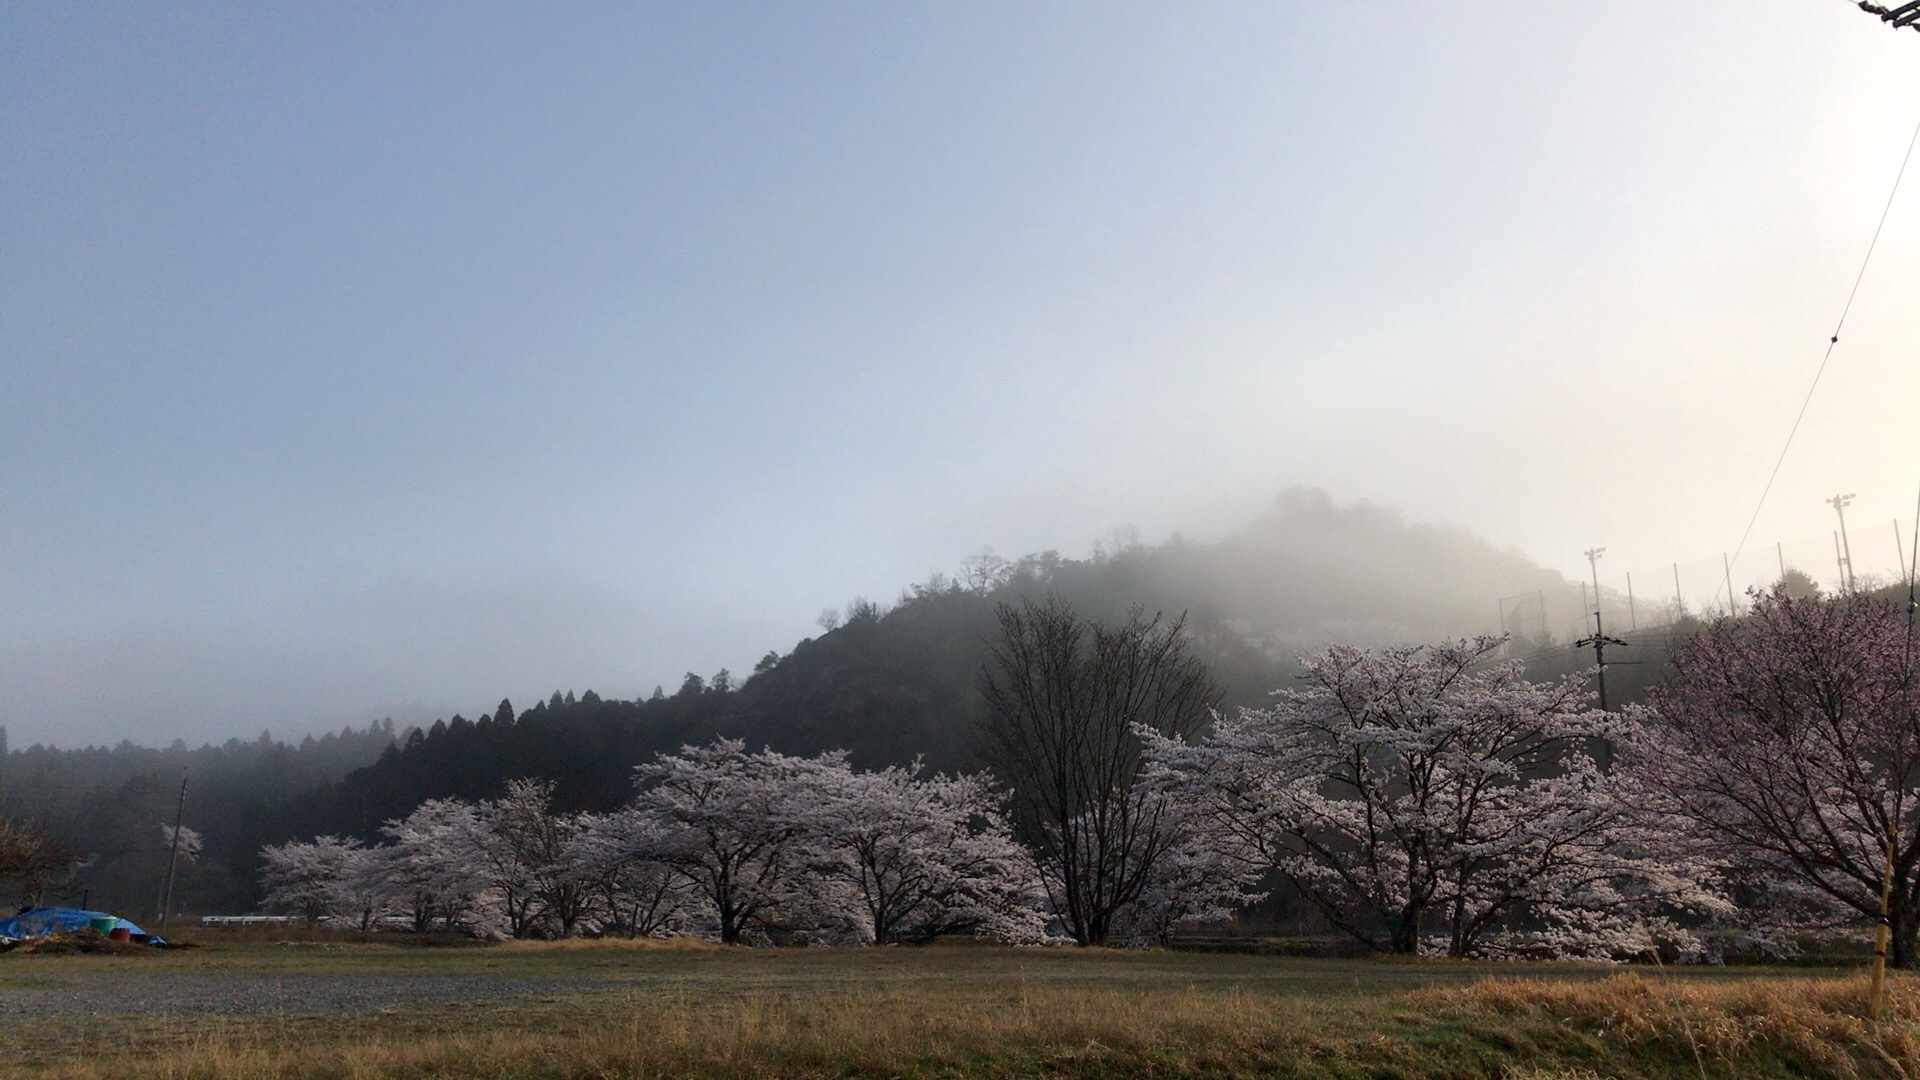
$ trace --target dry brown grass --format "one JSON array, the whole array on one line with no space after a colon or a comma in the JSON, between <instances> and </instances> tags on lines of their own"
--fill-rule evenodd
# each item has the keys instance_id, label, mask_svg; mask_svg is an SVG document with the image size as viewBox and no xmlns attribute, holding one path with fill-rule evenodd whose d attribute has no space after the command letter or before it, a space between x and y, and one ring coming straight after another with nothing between
<instances>
[{"instance_id":1,"label":"dry brown grass","mask_svg":"<svg viewBox=\"0 0 1920 1080\"><path fill-rule=\"evenodd\" d=\"M1866 976L1722 981L1683 979L1660 973L1622 973L1604 979L1578 982L1541 978L1483 980L1466 986L1430 987L1409 993L1408 1002L1447 1013L1548 1021L1582 1031L1598 1033L1629 1051L1668 1052L1677 1046L1698 1054L1696 1069L1712 1076L1744 1076L1786 1062L1806 1068L1805 1075L1841 1078L1864 1076L1920 1077L1920 978L1897 976L1889 978L1886 1003L1878 1022L1868 1019Z\"/></svg>"},{"instance_id":2,"label":"dry brown grass","mask_svg":"<svg viewBox=\"0 0 1920 1080\"><path fill-rule=\"evenodd\" d=\"M498 951L544 954L576 952L715 952L728 948L717 943L691 937L663 938L609 936L597 938L575 937L549 941L531 940L509 940L494 946Z\"/></svg>"},{"instance_id":3,"label":"dry brown grass","mask_svg":"<svg viewBox=\"0 0 1920 1080\"><path fill-rule=\"evenodd\" d=\"M125 1050L98 1042L87 1052L42 1063L35 1075L90 1080L112 1077L458 1077L885 1076L1162 1075L1230 1071L1265 1063L1263 1073L1316 1054L1391 1059L1396 1041L1373 1032L1334 1038L1328 1017L1308 1008L1277 1008L1273 999L1236 994L1015 985L993 992L945 992L935 989L762 995L731 1002L612 994L516 1017L481 1016L453 1031L414 1023L373 1033L307 1020L158 1024Z\"/></svg>"},{"instance_id":4,"label":"dry brown grass","mask_svg":"<svg viewBox=\"0 0 1920 1080\"><path fill-rule=\"evenodd\" d=\"M1920 1077L1920 982L1897 978L1886 1022L1864 1021L1864 979L1752 971L1630 975L1587 967L1532 967L1057 950L762 950L606 941L512 945L483 950L396 950L362 946L317 954L258 946L195 953L191 970L372 972L392 970L594 975L591 987L532 998L435 1006L355 1017L128 1017L109 1022L72 1018L0 1035L0 1073L91 1080L126 1077L524 1078L693 1077L1069 1077L1272 1076L1322 1079L1491 1077L1503 1080L1593 1080L1699 1076L1687 1035L1692 1034L1709 1077ZM17 969L37 980L50 971L110 978L111 970L76 956Z\"/></svg>"}]
</instances>

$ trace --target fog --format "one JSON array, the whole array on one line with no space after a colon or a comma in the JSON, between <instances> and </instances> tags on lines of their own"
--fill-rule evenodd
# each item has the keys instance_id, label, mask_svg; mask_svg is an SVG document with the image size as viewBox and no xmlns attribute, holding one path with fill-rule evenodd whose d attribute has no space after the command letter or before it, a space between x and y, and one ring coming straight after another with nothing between
<instances>
[{"instance_id":1,"label":"fog","mask_svg":"<svg viewBox=\"0 0 1920 1080\"><path fill-rule=\"evenodd\" d=\"M1920 34L1892 31L1847 4L1729 3L1587 7L1462 4L1411 11L1234 6L905 9L894 7L246 12L30 8L13 11L0 50L0 235L0 717L12 744L219 739L445 715L572 688L625 697L792 647L823 607L895 593L982 550L1087 554L1116 528L1216 542L1244 534L1295 487L1515 553L1510 577L1586 580L1591 547L1608 591L1678 570L1686 604L1703 610L1795 561L1830 577L1831 495L1845 493L1859 568L1895 573L1894 520L1911 529L1919 474L1920 193L1910 168L1849 309L1847 301L1920 114ZM1500 599L1464 587L1429 614L1395 620L1301 584L1269 617L1300 635L1496 631ZM1294 529L1285 544L1350 562L1337 580L1418 580L1421 557ZM1763 504L1760 499L1817 371L1819 383Z\"/></svg>"}]
</instances>

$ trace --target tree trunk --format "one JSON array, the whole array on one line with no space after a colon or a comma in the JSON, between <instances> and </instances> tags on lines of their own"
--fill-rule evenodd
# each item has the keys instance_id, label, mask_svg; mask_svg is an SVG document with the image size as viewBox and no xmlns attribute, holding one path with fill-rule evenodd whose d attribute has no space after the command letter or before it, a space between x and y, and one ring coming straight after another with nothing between
<instances>
[{"instance_id":1,"label":"tree trunk","mask_svg":"<svg viewBox=\"0 0 1920 1080\"><path fill-rule=\"evenodd\" d=\"M1904 905L1895 905L1890 913L1890 947L1888 961L1890 968L1905 970L1915 959L1916 936L1920 936L1920 921L1915 918L1916 912Z\"/></svg>"},{"instance_id":2,"label":"tree trunk","mask_svg":"<svg viewBox=\"0 0 1920 1080\"><path fill-rule=\"evenodd\" d=\"M1109 935L1108 918L1103 915L1095 915L1087 921L1078 944L1084 946L1105 946Z\"/></svg>"},{"instance_id":3,"label":"tree trunk","mask_svg":"<svg viewBox=\"0 0 1920 1080\"><path fill-rule=\"evenodd\" d=\"M1424 905L1417 903L1411 903L1402 908L1398 919L1390 919L1391 951L1396 954L1417 955L1419 951L1419 934L1424 915Z\"/></svg>"}]
</instances>

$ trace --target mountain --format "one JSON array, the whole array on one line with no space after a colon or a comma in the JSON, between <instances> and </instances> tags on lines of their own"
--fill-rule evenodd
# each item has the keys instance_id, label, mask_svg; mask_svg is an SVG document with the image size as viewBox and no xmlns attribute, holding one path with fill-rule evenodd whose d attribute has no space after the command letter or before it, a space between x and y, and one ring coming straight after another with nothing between
<instances>
[{"instance_id":1,"label":"mountain","mask_svg":"<svg viewBox=\"0 0 1920 1080\"><path fill-rule=\"evenodd\" d=\"M573 809L607 809L630 797L633 767L663 750L725 734L796 755L846 748L861 768L921 760L936 771L977 770L978 676L987 661L997 605L1054 594L1091 619L1120 619L1132 608L1185 620L1196 649L1223 687L1225 706L1257 705L1292 676L1295 657L1335 640L1373 645L1454 637L1494 629L1498 598L1524 592L1564 596L1572 587L1559 575L1461 529L1407 522L1394 510L1363 502L1342 506L1317 489L1287 491L1245 529L1212 543L1175 537L1153 546L1129 540L1080 560L1049 551L1008 561L986 553L969 559L956 579L940 575L904 590L889 607L857 600L820 635L764 657L749 677L688 675L676 692L628 702L561 692L525 711L504 702L472 719L459 715L381 742L353 739L355 760L320 769L318 750L272 749L271 739L201 761L125 745L110 751L13 751L0 772L0 812L44 816L78 849L132 852L143 873L113 871L104 859L90 875L112 903L150 910L152 885L133 886L157 862L146 832L157 833L184 764L197 768L187 822L207 835L207 855L181 881L191 907L236 909L251 903L254 864L260 844L330 832L373 839L380 825L431 797L493 797L511 777L537 776L555 779L557 801Z\"/></svg>"}]
</instances>

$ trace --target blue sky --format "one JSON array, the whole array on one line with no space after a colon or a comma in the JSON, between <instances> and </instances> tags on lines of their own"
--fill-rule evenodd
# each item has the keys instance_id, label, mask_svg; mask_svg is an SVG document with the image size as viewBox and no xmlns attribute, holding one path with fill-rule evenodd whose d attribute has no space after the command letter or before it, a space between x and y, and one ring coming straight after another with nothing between
<instances>
[{"instance_id":1,"label":"blue sky","mask_svg":"<svg viewBox=\"0 0 1920 1080\"><path fill-rule=\"evenodd\" d=\"M624 696L791 646L823 607L894 592L981 549L1083 551L1115 525L1215 536L1303 482L1472 529L1571 573L1596 542L1623 566L1707 557L1735 545L1813 373L1920 112L1920 35L1892 32L1842 2L1677 5L870 5L8 6L0 50L0 712L14 742L193 739L467 711L568 686ZM1761 542L1826 534L1829 493L1856 490L1861 521L1913 516L1920 383L1920 182L1896 202L1843 340L1754 533Z\"/></svg>"}]
</instances>

